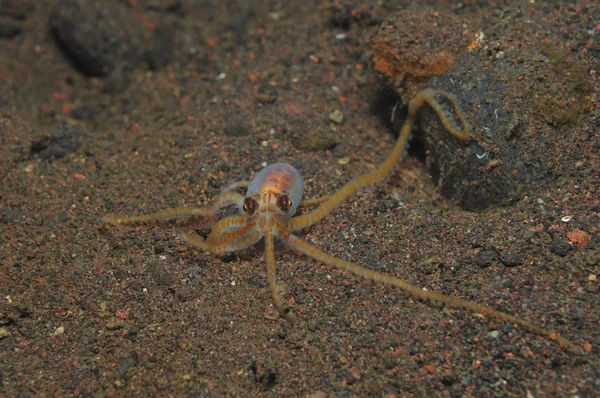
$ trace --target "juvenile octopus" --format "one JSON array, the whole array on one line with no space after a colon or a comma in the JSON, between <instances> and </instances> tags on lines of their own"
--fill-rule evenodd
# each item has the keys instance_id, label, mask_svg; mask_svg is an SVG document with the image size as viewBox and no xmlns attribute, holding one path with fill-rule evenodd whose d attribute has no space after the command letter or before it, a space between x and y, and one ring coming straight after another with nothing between
<instances>
[{"instance_id":1,"label":"juvenile octopus","mask_svg":"<svg viewBox=\"0 0 600 398\"><path fill-rule=\"evenodd\" d=\"M239 209L239 214L226 217L217 221L206 240L196 234L184 233L180 235L181 240L196 248L218 255L229 253L248 248L264 238L268 283L274 304L280 315L290 321L295 316L283 302L276 278L274 244L276 238L282 241L293 250L334 268L383 285L393 286L421 299L438 302L455 309L468 310L489 317L519 325L525 329L554 341L578 354L581 350L568 340L551 331L520 318L477 303L429 291L412 285L397 277L376 272L327 254L300 237L295 233L320 221L346 200L363 188L384 181L391 173L404 151L419 110L427 103L432 108L450 134L462 141L470 140L470 128L453 96L443 91L427 89L419 93L409 104L408 114L392 152L378 168L349 182L333 194L320 198L302 201L304 186L300 173L291 165L284 163L271 164L260 171L250 183L243 181L231 184L218 195L211 206L203 208L173 208L150 214L119 218L105 217L101 221L119 227L124 224L170 219L187 216L215 216L222 207L234 205ZM300 205L317 207L308 213L294 217ZM235 191L241 188L248 188L245 196Z\"/></svg>"}]
</instances>

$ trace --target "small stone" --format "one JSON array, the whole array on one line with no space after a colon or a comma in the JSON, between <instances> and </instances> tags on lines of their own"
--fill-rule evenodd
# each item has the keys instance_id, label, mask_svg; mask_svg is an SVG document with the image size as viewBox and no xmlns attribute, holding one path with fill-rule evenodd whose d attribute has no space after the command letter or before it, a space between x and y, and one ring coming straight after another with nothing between
<instances>
[{"instance_id":1,"label":"small stone","mask_svg":"<svg viewBox=\"0 0 600 398\"><path fill-rule=\"evenodd\" d=\"M120 320L111 320L113 321L109 321L105 326L108 330L117 330L123 328L124 326L123 322Z\"/></svg>"},{"instance_id":2,"label":"small stone","mask_svg":"<svg viewBox=\"0 0 600 398\"><path fill-rule=\"evenodd\" d=\"M69 154L77 151L81 146L85 138L83 133L79 127L70 125L62 121L54 130L50 136L45 136L38 139L31 143L30 149L31 155L37 155L40 159L50 161L62 158ZM29 172L33 171L34 164L27 166L24 171Z\"/></svg>"},{"instance_id":3,"label":"small stone","mask_svg":"<svg viewBox=\"0 0 600 398\"><path fill-rule=\"evenodd\" d=\"M568 252L572 250L573 249L572 245L568 242L558 239L554 239L551 244L550 249L551 252L556 255L562 257L566 256Z\"/></svg>"},{"instance_id":4,"label":"small stone","mask_svg":"<svg viewBox=\"0 0 600 398\"><path fill-rule=\"evenodd\" d=\"M65 329L63 326L59 326L59 327L55 329L54 334L54 336L58 336L64 333Z\"/></svg>"},{"instance_id":5,"label":"small stone","mask_svg":"<svg viewBox=\"0 0 600 398\"><path fill-rule=\"evenodd\" d=\"M304 129L294 128L296 132L292 134L291 143L298 149L302 151L321 151L333 149L337 144L336 138L332 133L332 132L320 125L316 124L306 125Z\"/></svg>"},{"instance_id":6,"label":"small stone","mask_svg":"<svg viewBox=\"0 0 600 398\"><path fill-rule=\"evenodd\" d=\"M194 280L201 274L202 270L203 269L199 266L192 266L187 269L187 271L188 277L192 280Z\"/></svg>"},{"instance_id":7,"label":"small stone","mask_svg":"<svg viewBox=\"0 0 600 398\"><path fill-rule=\"evenodd\" d=\"M497 258L497 253L495 248L490 247L486 248L482 248L475 256L474 261L479 268L486 268L490 266Z\"/></svg>"},{"instance_id":8,"label":"small stone","mask_svg":"<svg viewBox=\"0 0 600 398\"><path fill-rule=\"evenodd\" d=\"M420 353L420 349L418 345L414 344L410 344L412 345L409 348L409 355L413 356L418 354Z\"/></svg>"},{"instance_id":9,"label":"small stone","mask_svg":"<svg viewBox=\"0 0 600 398\"><path fill-rule=\"evenodd\" d=\"M11 39L22 32L22 26L18 22L8 18L0 18L0 38L5 39Z\"/></svg>"},{"instance_id":10,"label":"small stone","mask_svg":"<svg viewBox=\"0 0 600 398\"><path fill-rule=\"evenodd\" d=\"M344 115L339 109L335 109L334 111L329 114L329 119L335 123L338 124L342 124L344 120Z\"/></svg>"},{"instance_id":11,"label":"small stone","mask_svg":"<svg viewBox=\"0 0 600 398\"><path fill-rule=\"evenodd\" d=\"M164 287L170 286L176 282L176 275L169 266L169 265L155 259L152 264L150 274L156 285Z\"/></svg>"},{"instance_id":12,"label":"small stone","mask_svg":"<svg viewBox=\"0 0 600 398\"><path fill-rule=\"evenodd\" d=\"M500 334L500 331L496 330L492 330L494 331L490 331L487 336L494 339L498 338Z\"/></svg>"},{"instance_id":13,"label":"small stone","mask_svg":"<svg viewBox=\"0 0 600 398\"><path fill-rule=\"evenodd\" d=\"M274 87L267 85L263 85L261 86L260 86L256 95L257 100L263 104L272 103L276 101L278 97L277 91Z\"/></svg>"},{"instance_id":14,"label":"small stone","mask_svg":"<svg viewBox=\"0 0 600 398\"><path fill-rule=\"evenodd\" d=\"M500 261L507 267L513 267L524 264L524 259L522 255L520 253L512 252L506 252L500 257Z\"/></svg>"},{"instance_id":15,"label":"small stone","mask_svg":"<svg viewBox=\"0 0 600 398\"><path fill-rule=\"evenodd\" d=\"M0 329L0 339L2 339L8 336L8 332L7 328L3 327L1 328Z\"/></svg>"},{"instance_id":16,"label":"small stone","mask_svg":"<svg viewBox=\"0 0 600 398\"><path fill-rule=\"evenodd\" d=\"M390 355L385 355L382 359L383 366L388 370L394 368L396 365L396 358Z\"/></svg>"},{"instance_id":17,"label":"small stone","mask_svg":"<svg viewBox=\"0 0 600 398\"><path fill-rule=\"evenodd\" d=\"M361 379L361 377L359 369L355 367L353 367L348 370L346 377L346 381L348 385L350 385Z\"/></svg>"},{"instance_id":18,"label":"small stone","mask_svg":"<svg viewBox=\"0 0 600 398\"><path fill-rule=\"evenodd\" d=\"M118 371L121 378L126 378L129 368L135 366L137 362L135 358L129 357L121 360L119 365L118 367Z\"/></svg>"},{"instance_id":19,"label":"small stone","mask_svg":"<svg viewBox=\"0 0 600 398\"><path fill-rule=\"evenodd\" d=\"M193 300L193 299L198 297L199 293L199 290L197 286L188 284L177 289L176 298L181 302L187 302Z\"/></svg>"}]
</instances>

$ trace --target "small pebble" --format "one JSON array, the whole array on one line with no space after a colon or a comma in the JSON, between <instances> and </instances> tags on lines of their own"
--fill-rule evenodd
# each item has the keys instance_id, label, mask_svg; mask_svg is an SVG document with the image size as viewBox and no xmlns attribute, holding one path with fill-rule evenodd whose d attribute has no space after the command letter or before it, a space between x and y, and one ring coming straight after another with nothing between
<instances>
[{"instance_id":1,"label":"small pebble","mask_svg":"<svg viewBox=\"0 0 600 398\"><path fill-rule=\"evenodd\" d=\"M338 124L342 124L344 120L344 115L339 109L335 109L334 111L329 114L329 119L335 123Z\"/></svg>"},{"instance_id":2,"label":"small pebble","mask_svg":"<svg viewBox=\"0 0 600 398\"><path fill-rule=\"evenodd\" d=\"M202 268L198 266L192 266L187 269L188 276L191 280L195 280L202 271Z\"/></svg>"},{"instance_id":3,"label":"small pebble","mask_svg":"<svg viewBox=\"0 0 600 398\"><path fill-rule=\"evenodd\" d=\"M260 86L256 95L257 100L263 104L267 104L272 103L276 101L278 96L276 89L274 87L267 85L264 85Z\"/></svg>"},{"instance_id":4,"label":"small pebble","mask_svg":"<svg viewBox=\"0 0 600 398\"><path fill-rule=\"evenodd\" d=\"M120 320L112 320L114 321L110 321L104 326L109 330L115 330L120 329L124 326L122 321Z\"/></svg>"},{"instance_id":5,"label":"small pebble","mask_svg":"<svg viewBox=\"0 0 600 398\"><path fill-rule=\"evenodd\" d=\"M394 368L394 366L396 366L396 358L390 355L385 355L382 359L383 366L388 370Z\"/></svg>"},{"instance_id":6,"label":"small pebble","mask_svg":"<svg viewBox=\"0 0 600 398\"><path fill-rule=\"evenodd\" d=\"M573 248L571 244L562 240L558 239L554 239L551 244L550 249L551 252L556 255L562 257L566 256L568 252L570 252Z\"/></svg>"},{"instance_id":7,"label":"small pebble","mask_svg":"<svg viewBox=\"0 0 600 398\"><path fill-rule=\"evenodd\" d=\"M412 345L409 348L409 354L412 356L416 355L420 353L420 349L418 345L414 344L410 344Z\"/></svg>"},{"instance_id":8,"label":"small pebble","mask_svg":"<svg viewBox=\"0 0 600 398\"><path fill-rule=\"evenodd\" d=\"M494 248L482 248L475 256L474 261L478 267L482 268L486 268L490 266L497 258L497 254Z\"/></svg>"},{"instance_id":9,"label":"small pebble","mask_svg":"<svg viewBox=\"0 0 600 398\"><path fill-rule=\"evenodd\" d=\"M350 385L361 379L361 377L359 369L355 367L353 367L348 370L346 377L346 382Z\"/></svg>"},{"instance_id":10,"label":"small pebble","mask_svg":"<svg viewBox=\"0 0 600 398\"><path fill-rule=\"evenodd\" d=\"M118 371L121 378L126 378L127 376L128 371L130 368L135 366L137 362L135 358L131 357L127 357L129 358L123 358L120 362L119 366L118 367Z\"/></svg>"},{"instance_id":11,"label":"small pebble","mask_svg":"<svg viewBox=\"0 0 600 398\"><path fill-rule=\"evenodd\" d=\"M512 252L507 252L503 254L502 254L500 258L500 261L507 267L513 267L524 264L524 259L522 255L520 253Z\"/></svg>"}]
</instances>

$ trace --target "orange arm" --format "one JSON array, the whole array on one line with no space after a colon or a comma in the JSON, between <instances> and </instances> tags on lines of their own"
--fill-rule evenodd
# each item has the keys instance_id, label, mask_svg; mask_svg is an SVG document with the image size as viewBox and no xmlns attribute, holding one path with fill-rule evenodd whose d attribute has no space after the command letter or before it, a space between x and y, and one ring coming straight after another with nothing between
<instances>
[{"instance_id":1,"label":"orange arm","mask_svg":"<svg viewBox=\"0 0 600 398\"><path fill-rule=\"evenodd\" d=\"M316 223L328 215L343 202L350 197L355 195L359 189L378 183L386 179L391 173L404 151L413 126L417 118L419 109L427 103L434 109L446 129L454 136L462 140L468 140L470 136L470 128L460 109L455 97L444 91L427 89L421 92L410 101L407 118L402 128L393 150L386 160L374 171L363 175L349 182L338 191L330 196L316 209L309 213L287 220L285 226L288 230L295 231L308 227ZM450 104L449 108L443 104Z\"/></svg>"}]
</instances>

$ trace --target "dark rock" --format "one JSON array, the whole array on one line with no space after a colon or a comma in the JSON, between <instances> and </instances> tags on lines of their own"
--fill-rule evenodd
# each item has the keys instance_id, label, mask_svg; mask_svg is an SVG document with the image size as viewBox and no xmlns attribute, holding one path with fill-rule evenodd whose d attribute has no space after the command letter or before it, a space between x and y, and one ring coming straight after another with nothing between
<instances>
[{"instance_id":1,"label":"dark rock","mask_svg":"<svg viewBox=\"0 0 600 398\"><path fill-rule=\"evenodd\" d=\"M71 126L66 123L60 123L50 137L44 137L32 143L30 150L32 154L37 154L41 160L52 160L61 158L78 150L82 143L85 136L77 126Z\"/></svg>"},{"instance_id":2,"label":"dark rock","mask_svg":"<svg viewBox=\"0 0 600 398\"><path fill-rule=\"evenodd\" d=\"M139 34L135 32L140 28L135 24L135 19L128 8L122 3L113 1L93 2L82 0L58 0L51 12L50 25L54 36L74 64L84 73L91 76L104 76L109 74L116 66L119 60L125 57L128 52L135 52L134 37Z\"/></svg>"},{"instance_id":3,"label":"dark rock","mask_svg":"<svg viewBox=\"0 0 600 398\"><path fill-rule=\"evenodd\" d=\"M506 267L513 267L524 264L524 259L522 255L520 253L512 252L506 252L501 255L500 260Z\"/></svg>"},{"instance_id":4,"label":"dark rock","mask_svg":"<svg viewBox=\"0 0 600 398\"><path fill-rule=\"evenodd\" d=\"M5 208L0 210L0 223L6 224L10 223L13 217L12 216L13 211L9 208Z\"/></svg>"},{"instance_id":5,"label":"dark rock","mask_svg":"<svg viewBox=\"0 0 600 398\"><path fill-rule=\"evenodd\" d=\"M572 245L568 242L558 239L554 239L551 244L550 249L551 252L556 255L562 257L566 256L568 252L569 252L573 249Z\"/></svg>"},{"instance_id":6,"label":"dark rock","mask_svg":"<svg viewBox=\"0 0 600 398\"><path fill-rule=\"evenodd\" d=\"M145 7L150 10L164 12L177 12L182 8L183 4L183 0L149 0L145 2Z\"/></svg>"},{"instance_id":7,"label":"dark rock","mask_svg":"<svg viewBox=\"0 0 600 398\"><path fill-rule=\"evenodd\" d=\"M409 355L413 356L418 354L420 353L420 349L418 345L413 343L413 344L410 345L409 350Z\"/></svg>"},{"instance_id":8,"label":"dark rock","mask_svg":"<svg viewBox=\"0 0 600 398\"><path fill-rule=\"evenodd\" d=\"M444 385L448 387L451 386L457 382L457 376L456 376L452 374L444 374L441 380Z\"/></svg>"},{"instance_id":9,"label":"dark rock","mask_svg":"<svg viewBox=\"0 0 600 398\"><path fill-rule=\"evenodd\" d=\"M157 254L161 254L165 252L165 248L161 243L157 243L154 247L154 253Z\"/></svg>"},{"instance_id":10,"label":"dark rock","mask_svg":"<svg viewBox=\"0 0 600 398\"><path fill-rule=\"evenodd\" d=\"M127 377L127 373L130 368L136 365L137 362L135 358L131 357L129 357L121 360L119 365L118 367L118 371L121 378L125 378Z\"/></svg>"},{"instance_id":11,"label":"dark rock","mask_svg":"<svg viewBox=\"0 0 600 398\"><path fill-rule=\"evenodd\" d=\"M176 292L176 296L179 301L182 302L187 302L192 300L198 297L201 293L200 289L196 286L188 284L182 287L177 288Z\"/></svg>"},{"instance_id":12,"label":"dark rock","mask_svg":"<svg viewBox=\"0 0 600 398\"><path fill-rule=\"evenodd\" d=\"M270 367L254 362L250 366L250 370L253 374L254 382L262 387L262 390L266 392L272 389L277 383L277 372L272 370Z\"/></svg>"},{"instance_id":13,"label":"dark rock","mask_svg":"<svg viewBox=\"0 0 600 398\"><path fill-rule=\"evenodd\" d=\"M278 96L276 88L265 84L260 86L256 95L256 99L260 102L264 104L268 103L272 103L276 101Z\"/></svg>"},{"instance_id":14,"label":"dark rock","mask_svg":"<svg viewBox=\"0 0 600 398\"><path fill-rule=\"evenodd\" d=\"M0 16L0 39L11 39L13 38L22 32L22 28L20 24L13 20Z\"/></svg>"},{"instance_id":15,"label":"dark rock","mask_svg":"<svg viewBox=\"0 0 600 398\"><path fill-rule=\"evenodd\" d=\"M0 15L10 18L14 20L25 20L28 16L34 9L36 2L35 0L0 0Z\"/></svg>"},{"instance_id":16,"label":"dark rock","mask_svg":"<svg viewBox=\"0 0 600 398\"><path fill-rule=\"evenodd\" d=\"M389 355L385 355L382 359L383 366L388 370L394 368L396 365L396 358L393 356Z\"/></svg>"},{"instance_id":17,"label":"dark rock","mask_svg":"<svg viewBox=\"0 0 600 398\"><path fill-rule=\"evenodd\" d=\"M177 279L175 274L170 268L166 261L158 260L153 263L151 270L151 276L155 283L159 286L167 287L173 285Z\"/></svg>"},{"instance_id":18,"label":"dark rock","mask_svg":"<svg viewBox=\"0 0 600 398\"><path fill-rule=\"evenodd\" d=\"M470 50L462 32L469 28L464 21L449 13L419 13L409 10L392 13L372 36L372 60L373 68L385 87L397 94L380 111L382 117L394 121L393 130L398 132L404 121L398 108L407 108L411 100L425 89L441 90L455 97L455 104L440 95L434 97L449 125L457 125L459 111L470 126L470 141L464 141L450 134L440 119L440 115L428 105L423 105L418 118L427 166L441 193L455 200L464 210L477 211L513 203L535 188L552 180L554 171L563 172L566 163L555 162L555 158L568 150L549 143L549 138L558 132L553 126L560 123L567 124L572 131L583 118L578 116L590 111L588 103L593 91L587 79L583 79L583 68L569 59L569 55L551 47L544 51L551 62L540 64L534 56L523 57L524 66L501 61L514 53L512 48L490 57L486 46L476 46ZM517 42L534 32L516 31L507 32L506 40ZM564 83L564 87L555 88L551 85L536 84L545 75ZM535 40L526 46L538 46ZM447 46L449 42L457 43L455 47ZM530 86L534 90L522 90Z\"/></svg>"},{"instance_id":19,"label":"dark rock","mask_svg":"<svg viewBox=\"0 0 600 398\"><path fill-rule=\"evenodd\" d=\"M381 22L381 20L370 13L366 11L357 10L355 7L348 4L344 4L344 2L334 2L336 3L329 8L329 25L332 27L347 30L354 24L357 24L361 26L374 26Z\"/></svg>"},{"instance_id":20,"label":"dark rock","mask_svg":"<svg viewBox=\"0 0 600 398\"><path fill-rule=\"evenodd\" d=\"M307 118L294 118L289 122L288 127L291 133L291 142L298 150L305 151L321 151L333 149L337 144L337 140L335 136L327 126L328 125L323 125L319 122L307 121Z\"/></svg>"},{"instance_id":21,"label":"dark rock","mask_svg":"<svg viewBox=\"0 0 600 398\"><path fill-rule=\"evenodd\" d=\"M495 248L491 247L483 247L475 256L474 261L477 266L481 268L486 268L493 264L498 258L498 254Z\"/></svg>"},{"instance_id":22,"label":"dark rock","mask_svg":"<svg viewBox=\"0 0 600 398\"><path fill-rule=\"evenodd\" d=\"M172 55L173 34L168 28L159 26L153 32L146 28L142 20L138 17L121 1L90 2L86 0L58 0L51 11L50 18L50 26L55 39L75 66L85 74L91 76L106 76L126 65L130 68L136 68L145 65L152 69L157 69L170 62Z\"/></svg>"}]
</instances>

